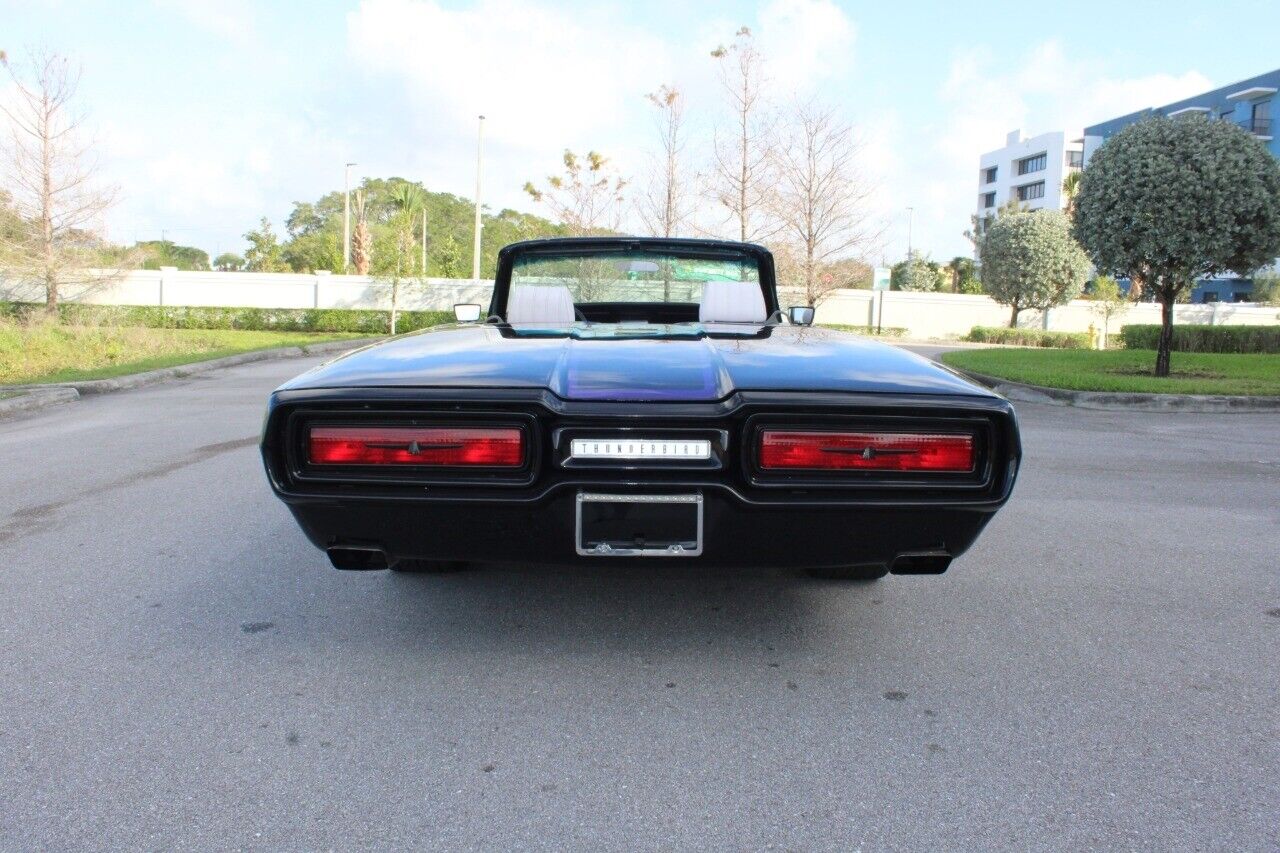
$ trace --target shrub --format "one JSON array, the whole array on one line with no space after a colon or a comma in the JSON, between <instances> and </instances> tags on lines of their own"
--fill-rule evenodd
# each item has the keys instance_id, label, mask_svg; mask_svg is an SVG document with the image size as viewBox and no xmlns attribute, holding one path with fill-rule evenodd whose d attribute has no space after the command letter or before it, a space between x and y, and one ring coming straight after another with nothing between
<instances>
[{"instance_id":1,"label":"shrub","mask_svg":"<svg viewBox=\"0 0 1280 853\"><path fill-rule=\"evenodd\" d=\"M1080 332L1060 332L1030 329L974 326L965 339L972 342L1003 344L1031 347L1074 349L1089 349L1091 345L1089 333Z\"/></svg>"},{"instance_id":2,"label":"shrub","mask_svg":"<svg viewBox=\"0 0 1280 853\"><path fill-rule=\"evenodd\" d=\"M386 334L389 318L387 311L348 309L282 309L235 307L121 306L64 303L59 306L59 316L63 323L92 326L136 326L154 328L346 333ZM397 332L408 332L454 321L450 311L400 311L397 316ZM31 303L0 303L0 316L21 320L41 315L44 305Z\"/></svg>"},{"instance_id":3,"label":"shrub","mask_svg":"<svg viewBox=\"0 0 1280 853\"><path fill-rule=\"evenodd\" d=\"M823 328L828 328L842 331L846 331L865 335L891 337L905 337L909 329L902 327L881 327L879 331L873 326L864 326L844 324L825 324L817 324Z\"/></svg>"},{"instance_id":4,"label":"shrub","mask_svg":"<svg viewBox=\"0 0 1280 853\"><path fill-rule=\"evenodd\" d=\"M1229 326L1183 325L1175 328L1171 351L1207 353L1280 353L1280 326L1255 326L1247 325ZM1153 350L1157 348L1161 325L1133 324L1122 327L1121 336L1127 349Z\"/></svg>"}]
</instances>

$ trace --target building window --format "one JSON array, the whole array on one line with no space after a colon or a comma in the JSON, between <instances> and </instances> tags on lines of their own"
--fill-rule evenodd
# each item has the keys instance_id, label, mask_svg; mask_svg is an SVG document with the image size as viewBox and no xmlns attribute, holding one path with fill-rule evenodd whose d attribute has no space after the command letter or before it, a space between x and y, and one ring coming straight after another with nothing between
<instances>
[{"instance_id":1,"label":"building window","mask_svg":"<svg viewBox=\"0 0 1280 853\"><path fill-rule=\"evenodd\" d=\"M989 184L996 182L998 173L998 167L993 166L985 169L984 172L985 183Z\"/></svg>"},{"instance_id":2,"label":"building window","mask_svg":"<svg viewBox=\"0 0 1280 853\"><path fill-rule=\"evenodd\" d=\"M1047 153L1040 154L1017 161L1017 175L1023 175L1044 170L1047 165Z\"/></svg>"},{"instance_id":3,"label":"building window","mask_svg":"<svg viewBox=\"0 0 1280 853\"><path fill-rule=\"evenodd\" d=\"M1248 302L1252 301L1252 291L1238 291L1233 294L1233 301L1238 303L1241 302Z\"/></svg>"},{"instance_id":4,"label":"building window","mask_svg":"<svg viewBox=\"0 0 1280 853\"><path fill-rule=\"evenodd\" d=\"M1249 130L1256 135L1271 136L1270 100L1252 104Z\"/></svg>"},{"instance_id":5,"label":"building window","mask_svg":"<svg viewBox=\"0 0 1280 853\"><path fill-rule=\"evenodd\" d=\"M1016 188L1017 194L1019 201L1028 201L1043 198L1045 193L1045 183L1041 181L1031 184L1024 185Z\"/></svg>"},{"instance_id":6,"label":"building window","mask_svg":"<svg viewBox=\"0 0 1280 853\"><path fill-rule=\"evenodd\" d=\"M1083 151L1067 151L1067 166L1071 168L1083 168Z\"/></svg>"},{"instance_id":7,"label":"building window","mask_svg":"<svg viewBox=\"0 0 1280 853\"><path fill-rule=\"evenodd\" d=\"M996 200L996 193L994 191L985 193L980 196L980 206L984 208L990 208L995 206Z\"/></svg>"},{"instance_id":8,"label":"building window","mask_svg":"<svg viewBox=\"0 0 1280 853\"><path fill-rule=\"evenodd\" d=\"M1219 294L1215 291L1205 291L1202 296L1203 302L1206 303L1213 303L1219 301Z\"/></svg>"}]
</instances>

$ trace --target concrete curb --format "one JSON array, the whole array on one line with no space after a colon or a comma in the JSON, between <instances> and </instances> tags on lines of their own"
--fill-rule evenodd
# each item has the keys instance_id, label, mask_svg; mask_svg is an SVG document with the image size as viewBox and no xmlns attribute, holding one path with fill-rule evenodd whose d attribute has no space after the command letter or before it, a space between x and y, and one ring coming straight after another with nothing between
<instances>
[{"instance_id":1,"label":"concrete curb","mask_svg":"<svg viewBox=\"0 0 1280 853\"><path fill-rule=\"evenodd\" d=\"M3 404L41 392L56 390L68 390L74 393L73 399L81 395L106 393L137 388L224 368L261 361L350 351L383 340L383 337L325 342L298 347L285 347L255 351L107 379L77 381L39 385L13 386L0 386L0 391L22 391L30 393L0 401L0 413L6 412Z\"/></svg>"},{"instance_id":2,"label":"concrete curb","mask_svg":"<svg viewBox=\"0 0 1280 853\"><path fill-rule=\"evenodd\" d=\"M1261 397L1218 395L1189 395L1079 391L1024 384L946 365L951 368L988 387L1010 400L1101 410L1202 413L1248 413L1280 411L1280 397Z\"/></svg>"},{"instance_id":3,"label":"concrete curb","mask_svg":"<svg viewBox=\"0 0 1280 853\"><path fill-rule=\"evenodd\" d=\"M53 388L25 391L12 397L0 398L0 418L22 413L32 413L51 406L75 401L81 396L75 388Z\"/></svg>"}]
</instances>

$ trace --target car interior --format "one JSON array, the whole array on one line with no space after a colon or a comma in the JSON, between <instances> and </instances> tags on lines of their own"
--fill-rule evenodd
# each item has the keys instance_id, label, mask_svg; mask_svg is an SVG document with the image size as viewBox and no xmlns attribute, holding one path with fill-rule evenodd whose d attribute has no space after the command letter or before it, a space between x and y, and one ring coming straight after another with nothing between
<instances>
[{"instance_id":1,"label":"car interior","mask_svg":"<svg viewBox=\"0 0 1280 853\"><path fill-rule=\"evenodd\" d=\"M669 324L692 322L713 323L763 323L769 320L761 287L758 282L709 281L703 286L701 301L696 303L660 302L587 302L575 304L569 287L561 285L515 285L509 293L505 321L510 324L530 324L561 325L580 321L600 323L619 323L634 322Z\"/></svg>"}]
</instances>

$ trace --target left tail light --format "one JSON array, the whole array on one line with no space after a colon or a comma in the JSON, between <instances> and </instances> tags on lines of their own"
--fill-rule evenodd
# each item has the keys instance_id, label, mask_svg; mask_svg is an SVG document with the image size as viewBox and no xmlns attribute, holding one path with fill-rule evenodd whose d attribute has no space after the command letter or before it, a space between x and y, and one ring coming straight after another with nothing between
<instances>
[{"instance_id":1,"label":"left tail light","mask_svg":"<svg viewBox=\"0 0 1280 853\"><path fill-rule=\"evenodd\" d=\"M524 464L526 452L524 430L517 428L368 426L311 426L307 443L308 459L311 464L330 465L476 466L518 468Z\"/></svg>"}]
</instances>

